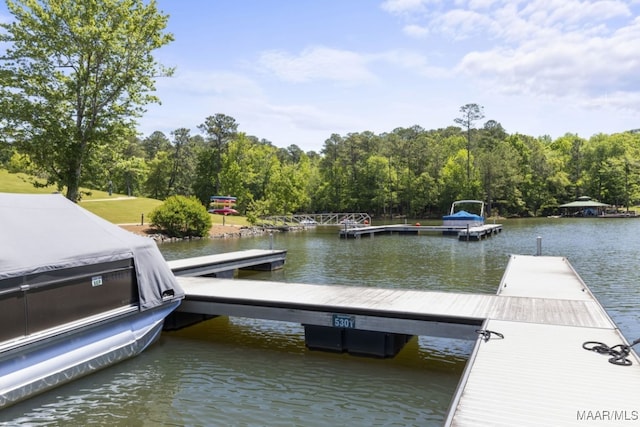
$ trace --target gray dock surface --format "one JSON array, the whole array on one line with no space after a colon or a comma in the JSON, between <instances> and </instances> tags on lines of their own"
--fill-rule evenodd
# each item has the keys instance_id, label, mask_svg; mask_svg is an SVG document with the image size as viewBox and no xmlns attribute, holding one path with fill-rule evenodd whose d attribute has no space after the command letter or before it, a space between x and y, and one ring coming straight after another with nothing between
<instances>
[{"instance_id":1,"label":"gray dock surface","mask_svg":"<svg viewBox=\"0 0 640 427\"><path fill-rule=\"evenodd\" d=\"M231 273L237 269L253 269L272 270L284 266L287 250L264 250L254 249L252 250L246 250L188 258L169 261L167 263L175 276L194 276L217 275L223 272L225 277L229 277L229 271Z\"/></svg>"},{"instance_id":2,"label":"gray dock surface","mask_svg":"<svg viewBox=\"0 0 640 427\"><path fill-rule=\"evenodd\" d=\"M623 366L608 363L611 356L585 350L582 346L587 341L601 342L611 347L618 344L629 344L566 259L550 257L512 256L498 291L499 298L509 297L581 302L601 311L603 324L581 324L573 325L488 318L484 328L504 334L504 339L479 340L467 366L457 393L452 404L447 425L456 426L543 426L560 425L564 426L623 425L640 423L640 360L634 350L626 357L633 365ZM565 314L576 319L584 314L580 309Z\"/></svg>"},{"instance_id":3,"label":"gray dock surface","mask_svg":"<svg viewBox=\"0 0 640 427\"><path fill-rule=\"evenodd\" d=\"M628 367L608 363L609 356L582 349L583 342L596 341L610 345L629 344L566 259L555 257L512 256L499 287L497 295L440 292L242 280L228 280L197 277L177 277L187 296L177 311L276 320L331 327L334 314L353 315L355 329L475 340L476 344L451 405L446 423L451 426L608 425L616 422L640 422L640 360L633 349L627 358L632 364ZM487 340L477 334L478 330L490 330L501 334L504 338L493 335Z\"/></svg>"}]
</instances>

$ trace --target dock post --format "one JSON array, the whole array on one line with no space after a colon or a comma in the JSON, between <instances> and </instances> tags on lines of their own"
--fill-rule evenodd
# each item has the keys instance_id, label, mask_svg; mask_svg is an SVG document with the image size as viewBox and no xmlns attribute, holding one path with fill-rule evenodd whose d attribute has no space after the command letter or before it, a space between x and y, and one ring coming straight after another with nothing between
<instances>
[{"instance_id":1,"label":"dock post","mask_svg":"<svg viewBox=\"0 0 640 427\"><path fill-rule=\"evenodd\" d=\"M272 250L273 250L273 234L270 230L269 235L269 249Z\"/></svg>"},{"instance_id":2,"label":"dock post","mask_svg":"<svg viewBox=\"0 0 640 427\"><path fill-rule=\"evenodd\" d=\"M541 256L542 252L542 237L540 236L538 236L536 240L536 256Z\"/></svg>"}]
</instances>

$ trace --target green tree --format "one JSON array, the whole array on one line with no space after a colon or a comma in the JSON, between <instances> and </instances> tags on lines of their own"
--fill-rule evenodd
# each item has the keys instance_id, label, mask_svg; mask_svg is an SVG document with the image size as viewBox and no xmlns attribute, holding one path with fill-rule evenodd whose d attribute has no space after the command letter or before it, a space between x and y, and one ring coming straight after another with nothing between
<instances>
[{"instance_id":1,"label":"green tree","mask_svg":"<svg viewBox=\"0 0 640 427\"><path fill-rule=\"evenodd\" d=\"M573 195L567 200L563 200L562 203L574 200L583 195L585 190L584 185L584 148L586 141L574 134L566 133L565 135L555 140L551 145L552 150L556 151L555 155L558 156L558 160L562 163L562 169L566 172L570 182L569 193Z\"/></svg>"},{"instance_id":2,"label":"green tree","mask_svg":"<svg viewBox=\"0 0 640 427\"><path fill-rule=\"evenodd\" d=\"M444 167L440 176L442 181L442 192L441 207L444 211L453 201L461 199L477 199L481 197L481 185L480 180L476 177L472 177L471 183L464 185L459 184L465 182L464 177L464 164L468 154L465 149L461 149L455 156L450 157Z\"/></svg>"},{"instance_id":3,"label":"green tree","mask_svg":"<svg viewBox=\"0 0 640 427\"><path fill-rule=\"evenodd\" d=\"M483 107L476 104L466 104L460 108L461 117L454 119L454 122L460 125L466 130L467 146L466 148L467 152L467 161L466 168L467 186L470 190L471 180L471 152L472 148L471 144L472 138L472 132L475 122L484 118Z\"/></svg>"},{"instance_id":4,"label":"green tree","mask_svg":"<svg viewBox=\"0 0 640 427\"><path fill-rule=\"evenodd\" d=\"M599 198L603 202L619 206L623 205L628 207L629 203L637 197L637 187L638 177L637 172L639 159L638 154L640 147L640 136L628 132L611 135L597 134L590 138L585 145L584 153L585 189L589 195Z\"/></svg>"},{"instance_id":5,"label":"green tree","mask_svg":"<svg viewBox=\"0 0 640 427\"><path fill-rule=\"evenodd\" d=\"M131 157L130 158L122 159L115 164L115 166L111 172L111 182L113 191L127 194L129 196L140 195L143 185L147 178L148 170L148 165L141 157Z\"/></svg>"},{"instance_id":6,"label":"green tree","mask_svg":"<svg viewBox=\"0 0 640 427\"><path fill-rule=\"evenodd\" d=\"M7 0L8 9L15 19L0 26L4 31L0 36L0 41L8 45L0 60L0 108L2 131L21 152L26 153L37 166L48 174L48 183L66 188L66 197L76 202L79 197L79 188L83 181L83 167L100 146L133 134L135 118L141 115L145 104L158 101L153 93L156 76L172 72L157 64L152 55L153 51L172 41L172 35L164 32L169 17L158 11L155 0L88 0L80 2L73 0Z\"/></svg>"},{"instance_id":7,"label":"green tree","mask_svg":"<svg viewBox=\"0 0 640 427\"><path fill-rule=\"evenodd\" d=\"M325 140L324 146L321 152L323 157L320 164L323 185L320 186L318 196L327 211L341 212L344 208L344 195L347 179L347 174L342 159L342 153L344 150L344 139L337 134L332 134L329 139Z\"/></svg>"},{"instance_id":8,"label":"green tree","mask_svg":"<svg viewBox=\"0 0 640 427\"><path fill-rule=\"evenodd\" d=\"M152 160L148 162L149 172L146 180L144 184L144 190L146 195L153 198L163 200L168 196L169 182L172 166L171 160L167 151L160 151Z\"/></svg>"},{"instance_id":9,"label":"green tree","mask_svg":"<svg viewBox=\"0 0 640 427\"><path fill-rule=\"evenodd\" d=\"M15 151L13 145L8 143L0 141L0 166L5 167L6 167L14 154Z\"/></svg>"},{"instance_id":10,"label":"green tree","mask_svg":"<svg viewBox=\"0 0 640 427\"><path fill-rule=\"evenodd\" d=\"M168 186L167 193L173 195L191 195L191 180L194 174L195 166L196 144L190 134L190 130L182 127L171 132L173 138L173 142L169 150L172 161L172 166L168 182Z\"/></svg>"},{"instance_id":11,"label":"green tree","mask_svg":"<svg viewBox=\"0 0 640 427\"><path fill-rule=\"evenodd\" d=\"M197 173L197 180L194 186L195 193L200 200L204 203L208 203L209 197L221 191L220 184L222 168L222 157L225 152L230 141L237 136L237 131L238 125L233 117L219 113L214 116L210 116L206 118L204 123L198 126L201 131L205 133L206 148L200 154L198 158Z\"/></svg>"},{"instance_id":12,"label":"green tree","mask_svg":"<svg viewBox=\"0 0 640 427\"><path fill-rule=\"evenodd\" d=\"M148 161L152 159L161 151L165 151L170 149L171 144L169 140L164 133L159 131L156 131L144 139L141 143L145 153L145 157Z\"/></svg>"}]
</instances>

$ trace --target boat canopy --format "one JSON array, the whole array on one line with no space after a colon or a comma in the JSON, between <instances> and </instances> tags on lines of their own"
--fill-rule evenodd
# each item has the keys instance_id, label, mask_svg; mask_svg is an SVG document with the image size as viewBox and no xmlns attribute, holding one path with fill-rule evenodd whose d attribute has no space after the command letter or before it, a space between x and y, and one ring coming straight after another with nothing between
<instances>
[{"instance_id":1,"label":"boat canopy","mask_svg":"<svg viewBox=\"0 0 640 427\"><path fill-rule=\"evenodd\" d=\"M609 207L609 204L599 202L591 200L578 200L557 206L560 208L602 208Z\"/></svg>"},{"instance_id":2,"label":"boat canopy","mask_svg":"<svg viewBox=\"0 0 640 427\"><path fill-rule=\"evenodd\" d=\"M443 220L467 220L478 221L482 221L485 219L481 216L476 214L470 213L464 210L461 210L457 212L449 215L443 216Z\"/></svg>"},{"instance_id":3,"label":"boat canopy","mask_svg":"<svg viewBox=\"0 0 640 427\"><path fill-rule=\"evenodd\" d=\"M184 296L184 292L152 239L133 234L93 214L58 194L33 195L0 193L0 234L2 241L0 248L0 292L2 292L2 282L15 284L16 280L4 280L53 271L133 258L137 279L141 311L161 305L164 294L179 298Z\"/></svg>"}]
</instances>

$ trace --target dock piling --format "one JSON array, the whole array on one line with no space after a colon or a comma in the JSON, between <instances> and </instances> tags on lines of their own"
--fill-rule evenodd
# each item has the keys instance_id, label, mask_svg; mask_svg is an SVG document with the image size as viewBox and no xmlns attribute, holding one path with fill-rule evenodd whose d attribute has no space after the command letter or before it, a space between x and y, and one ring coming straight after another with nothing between
<instances>
[{"instance_id":1,"label":"dock piling","mask_svg":"<svg viewBox=\"0 0 640 427\"><path fill-rule=\"evenodd\" d=\"M536 256L541 256L542 254L542 237L540 236L538 236L536 240Z\"/></svg>"}]
</instances>

